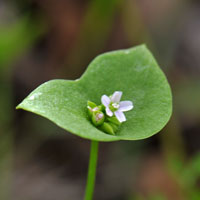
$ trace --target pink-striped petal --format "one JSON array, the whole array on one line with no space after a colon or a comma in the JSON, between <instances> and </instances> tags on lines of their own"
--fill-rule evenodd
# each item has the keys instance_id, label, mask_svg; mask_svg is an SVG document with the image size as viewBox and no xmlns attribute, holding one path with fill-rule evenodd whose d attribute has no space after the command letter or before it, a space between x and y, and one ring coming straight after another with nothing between
<instances>
[{"instance_id":1,"label":"pink-striped petal","mask_svg":"<svg viewBox=\"0 0 200 200\"><path fill-rule=\"evenodd\" d=\"M106 107L108 107L111 101L109 97L105 95L104 94L101 98L101 103Z\"/></svg>"},{"instance_id":2,"label":"pink-striped petal","mask_svg":"<svg viewBox=\"0 0 200 200\"><path fill-rule=\"evenodd\" d=\"M124 113L118 110L119 111L115 111L115 113L114 113L117 118L119 121L121 123L125 121L126 121L126 117L125 117Z\"/></svg>"},{"instance_id":3,"label":"pink-striped petal","mask_svg":"<svg viewBox=\"0 0 200 200\"><path fill-rule=\"evenodd\" d=\"M113 112L107 107L106 108L106 114L111 117L113 116Z\"/></svg>"},{"instance_id":4,"label":"pink-striped petal","mask_svg":"<svg viewBox=\"0 0 200 200\"><path fill-rule=\"evenodd\" d=\"M134 107L132 102L130 101L121 101L119 104L120 108L119 106L119 111L126 112L124 111L129 111L130 110L134 108L132 107Z\"/></svg>"},{"instance_id":5,"label":"pink-striped petal","mask_svg":"<svg viewBox=\"0 0 200 200\"><path fill-rule=\"evenodd\" d=\"M121 91L118 91L114 92L114 93L111 98L111 101L117 103L119 103L122 95L122 92Z\"/></svg>"}]
</instances>

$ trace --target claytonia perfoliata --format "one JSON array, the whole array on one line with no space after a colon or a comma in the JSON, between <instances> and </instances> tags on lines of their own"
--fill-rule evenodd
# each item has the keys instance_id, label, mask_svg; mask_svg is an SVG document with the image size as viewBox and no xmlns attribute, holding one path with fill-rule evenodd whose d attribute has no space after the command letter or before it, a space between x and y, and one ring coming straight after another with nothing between
<instances>
[{"instance_id":1,"label":"claytonia perfoliata","mask_svg":"<svg viewBox=\"0 0 200 200\"><path fill-rule=\"evenodd\" d=\"M133 109L133 103L130 101L120 101L122 95L122 91L115 91L114 94L109 97L107 95L103 95L101 98L102 105L97 106L96 104L90 101L88 101L87 105L89 117L91 121L96 127L105 132L109 134L115 135L115 134L119 128L122 122L126 121L126 118L123 112Z\"/></svg>"},{"instance_id":2,"label":"claytonia perfoliata","mask_svg":"<svg viewBox=\"0 0 200 200\"><path fill-rule=\"evenodd\" d=\"M105 106L106 110L106 114L111 117L114 115L116 116L116 117L119 121L121 123L127 120L123 112L129 111L129 110L133 109L133 103L130 101L121 101L120 103L121 95L122 97L122 92L120 91L116 91L112 96L108 97L107 95L103 95L101 98L101 101L104 106Z\"/></svg>"}]
</instances>

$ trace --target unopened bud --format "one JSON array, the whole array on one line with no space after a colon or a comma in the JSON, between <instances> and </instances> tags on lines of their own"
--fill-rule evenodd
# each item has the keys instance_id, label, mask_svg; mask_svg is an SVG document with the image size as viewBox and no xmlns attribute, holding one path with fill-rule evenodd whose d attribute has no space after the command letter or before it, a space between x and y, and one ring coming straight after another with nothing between
<instances>
[{"instance_id":1,"label":"unopened bud","mask_svg":"<svg viewBox=\"0 0 200 200\"><path fill-rule=\"evenodd\" d=\"M109 123L105 122L100 126L100 129L106 133L113 135L115 135L115 133L112 127Z\"/></svg>"},{"instance_id":2,"label":"unopened bud","mask_svg":"<svg viewBox=\"0 0 200 200\"><path fill-rule=\"evenodd\" d=\"M105 117L103 112L99 111L94 111L92 114L92 118L91 118L93 123L95 126L99 126L103 124Z\"/></svg>"},{"instance_id":3,"label":"unopened bud","mask_svg":"<svg viewBox=\"0 0 200 200\"><path fill-rule=\"evenodd\" d=\"M118 119L114 116L110 117L108 117L107 120L112 123L118 126L121 124Z\"/></svg>"}]
</instances>

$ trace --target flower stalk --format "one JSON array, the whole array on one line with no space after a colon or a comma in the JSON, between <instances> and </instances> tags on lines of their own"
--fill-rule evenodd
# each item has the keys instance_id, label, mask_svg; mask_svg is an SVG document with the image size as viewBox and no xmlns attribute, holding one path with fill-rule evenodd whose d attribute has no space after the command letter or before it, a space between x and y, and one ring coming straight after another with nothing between
<instances>
[{"instance_id":1,"label":"flower stalk","mask_svg":"<svg viewBox=\"0 0 200 200\"><path fill-rule=\"evenodd\" d=\"M95 185L96 174L96 170L98 157L98 142L96 141L91 141L91 144L90 157L88 170L87 183L86 187L85 196L84 200L92 200L93 198L94 189Z\"/></svg>"}]
</instances>

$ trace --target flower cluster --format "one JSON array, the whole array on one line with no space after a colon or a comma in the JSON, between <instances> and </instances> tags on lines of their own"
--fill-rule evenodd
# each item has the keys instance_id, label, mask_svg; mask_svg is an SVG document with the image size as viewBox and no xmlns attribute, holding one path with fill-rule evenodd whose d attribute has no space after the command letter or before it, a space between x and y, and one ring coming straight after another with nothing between
<instances>
[{"instance_id":1,"label":"flower cluster","mask_svg":"<svg viewBox=\"0 0 200 200\"><path fill-rule=\"evenodd\" d=\"M88 105L87 105L89 116L93 124L101 130L109 134L115 135L116 131L118 130L121 123L126 121L126 118L123 112L129 111L129 110L133 109L133 103L130 101L120 101L122 95L122 91L115 91L109 98L106 94L101 97L101 102L102 104L98 106L94 103L90 101L88 101Z\"/></svg>"}]
</instances>

